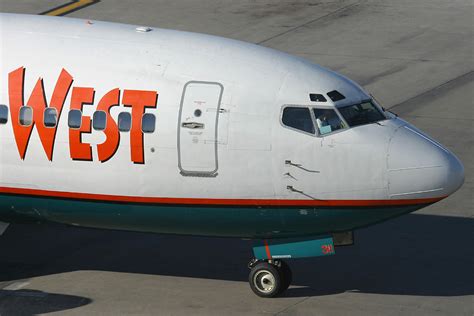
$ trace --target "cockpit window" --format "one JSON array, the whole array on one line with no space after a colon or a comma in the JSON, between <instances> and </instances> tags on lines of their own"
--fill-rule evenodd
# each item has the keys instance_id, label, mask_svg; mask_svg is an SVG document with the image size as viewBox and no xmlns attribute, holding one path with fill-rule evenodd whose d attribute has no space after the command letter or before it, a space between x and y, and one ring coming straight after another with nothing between
<instances>
[{"instance_id":1,"label":"cockpit window","mask_svg":"<svg viewBox=\"0 0 474 316\"><path fill-rule=\"evenodd\" d=\"M339 111L349 125L351 127L373 123L379 121L386 119L385 115L371 102L364 102L364 103L342 107L338 108Z\"/></svg>"},{"instance_id":2,"label":"cockpit window","mask_svg":"<svg viewBox=\"0 0 474 316\"><path fill-rule=\"evenodd\" d=\"M287 107L283 109L282 119L282 123L286 126L299 130L309 133L314 134L315 130L313 122L309 108L297 107Z\"/></svg>"},{"instance_id":3,"label":"cockpit window","mask_svg":"<svg viewBox=\"0 0 474 316\"><path fill-rule=\"evenodd\" d=\"M340 118L336 112L332 109L321 109L315 108L313 109L316 120L316 124L320 135L323 135L331 133L337 130L342 129L346 127L344 122Z\"/></svg>"}]
</instances>

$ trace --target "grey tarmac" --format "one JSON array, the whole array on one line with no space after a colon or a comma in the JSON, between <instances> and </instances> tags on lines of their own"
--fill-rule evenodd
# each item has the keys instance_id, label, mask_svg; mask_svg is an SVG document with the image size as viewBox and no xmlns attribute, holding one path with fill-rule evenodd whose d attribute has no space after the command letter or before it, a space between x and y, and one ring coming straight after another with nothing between
<instances>
[{"instance_id":1,"label":"grey tarmac","mask_svg":"<svg viewBox=\"0 0 474 316\"><path fill-rule=\"evenodd\" d=\"M466 178L464 186L451 197L415 213L355 232L356 245L338 249L334 257L290 261L294 276L293 284L284 296L276 299L260 299L252 293L247 282L247 263L251 255L251 242L245 240L161 235L76 228L57 225L12 225L0 239L0 315L293 315L474 315L474 53L474 3L470 0L445 1L439 0L363 0L282 1L228 0L139 0L133 1L103 0L65 15L76 17L201 32L243 40L298 55L339 72L360 83L385 106L431 135L455 153L464 162ZM0 0L0 11L36 14L61 6L69 1Z\"/></svg>"}]
</instances>

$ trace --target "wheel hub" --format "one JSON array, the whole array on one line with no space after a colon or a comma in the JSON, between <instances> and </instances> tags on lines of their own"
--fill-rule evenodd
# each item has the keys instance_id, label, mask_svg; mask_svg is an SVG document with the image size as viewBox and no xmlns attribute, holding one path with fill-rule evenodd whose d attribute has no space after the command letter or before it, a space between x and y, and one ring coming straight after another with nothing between
<instances>
[{"instance_id":1,"label":"wheel hub","mask_svg":"<svg viewBox=\"0 0 474 316\"><path fill-rule=\"evenodd\" d=\"M275 279L273 275L268 271L266 270L262 270L255 274L254 279L254 284L256 288L260 291L264 293L270 293L273 289L275 285Z\"/></svg>"}]
</instances>

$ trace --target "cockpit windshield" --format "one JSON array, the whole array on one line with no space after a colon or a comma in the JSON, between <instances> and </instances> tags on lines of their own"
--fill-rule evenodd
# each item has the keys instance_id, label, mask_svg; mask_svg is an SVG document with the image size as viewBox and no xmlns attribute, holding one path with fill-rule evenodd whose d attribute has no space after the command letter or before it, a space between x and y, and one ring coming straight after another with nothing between
<instances>
[{"instance_id":1,"label":"cockpit windshield","mask_svg":"<svg viewBox=\"0 0 474 316\"><path fill-rule=\"evenodd\" d=\"M383 120L387 119L385 115L380 111L376 105L369 101L363 103L337 108L345 120L349 125L351 127L373 123Z\"/></svg>"},{"instance_id":2,"label":"cockpit windshield","mask_svg":"<svg viewBox=\"0 0 474 316\"><path fill-rule=\"evenodd\" d=\"M338 130L343 129L346 127L345 123L342 121L334 109L328 109L312 108L316 119L316 125L319 131L319 135L323 135L331 133Z\"/></svg>"}]
</instances>

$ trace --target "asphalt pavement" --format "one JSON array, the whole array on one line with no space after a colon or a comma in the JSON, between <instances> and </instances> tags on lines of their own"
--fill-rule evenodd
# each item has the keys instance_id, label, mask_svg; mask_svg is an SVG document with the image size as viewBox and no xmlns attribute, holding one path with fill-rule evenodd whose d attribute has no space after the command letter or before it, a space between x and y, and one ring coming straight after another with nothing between
<instances>
[{"instance_id":1,"label":"asphalt pavement","mask_svg":"<svg viewBox=\"0 0 474 316\"><path fill-rule=\"evenodd\" d=\"M59 225L12 225L0 239L0 315L272 315L474 315L474 54L474 5L471 0L447 1L435 0L367 1L232 1L190 0L160 1L152 0L120 1L116 0L82 1L64 6L69 1L0 0L0 11L36 14L45 13L214 34L255 43L301 56L339 72L362 84L378 101L432 136L456 154L464 164L466 177L464 186L449 198L415 213L355 232L355 246L338 248L336 256L290 261L294 276L293 284L284 296L276 299L260 299L252 293L247 282L247 263L251 255L251 243L244 240L160 235L76 228Z\"/></svg>"}]
</instances>

